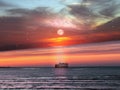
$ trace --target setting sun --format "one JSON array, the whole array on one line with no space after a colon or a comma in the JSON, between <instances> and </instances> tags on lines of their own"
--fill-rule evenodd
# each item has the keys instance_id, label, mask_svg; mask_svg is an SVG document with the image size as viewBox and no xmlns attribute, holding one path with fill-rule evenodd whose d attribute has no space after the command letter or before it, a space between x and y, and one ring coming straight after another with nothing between
<instances>
[{"instance_id":1,"label":"setting sun","mask_svg":"<svg viewBox=\"0 0 120 90\"><path fill-rule=\"evenodd\" d=\"M57 31L58 36L59 35L63 35L64 34L64 30L60 29Z\"/></svg>"}]
</instances>

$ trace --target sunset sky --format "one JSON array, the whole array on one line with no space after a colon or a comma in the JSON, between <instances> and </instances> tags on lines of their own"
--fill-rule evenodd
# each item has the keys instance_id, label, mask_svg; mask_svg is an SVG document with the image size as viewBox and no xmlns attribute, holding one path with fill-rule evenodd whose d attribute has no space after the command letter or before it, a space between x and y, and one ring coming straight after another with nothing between
<instances>
[{"instance_id":1,"label":"sunset sky","mask_svg":"<svg viewBox=\"0 0 120 90\"><path fill-rule=\"evenodd\" d=\"M70 66L120 66L120 0L0 0L0 66L11 66L9 67L18 66L54 66L55 63L66 62L70 64Z\"/></svg>"}]
</instances>

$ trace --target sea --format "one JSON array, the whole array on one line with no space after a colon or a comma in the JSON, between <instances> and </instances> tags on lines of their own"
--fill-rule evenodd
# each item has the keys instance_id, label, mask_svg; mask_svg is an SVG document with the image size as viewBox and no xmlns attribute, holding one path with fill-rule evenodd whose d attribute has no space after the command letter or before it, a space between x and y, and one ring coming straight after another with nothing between
<instances>
[{"instance_id":1,"label":"sea","mask_svg":"<svg viewBox=\"0 0 120 90\"><path fill-rule=\"evenodd\" d=\"M34 67L36 68L30 67L23 67L21 68L0 68L0 90L120 90L120 67L78 67L62 68L42 67Z\"/></svg>"}]
</instances>

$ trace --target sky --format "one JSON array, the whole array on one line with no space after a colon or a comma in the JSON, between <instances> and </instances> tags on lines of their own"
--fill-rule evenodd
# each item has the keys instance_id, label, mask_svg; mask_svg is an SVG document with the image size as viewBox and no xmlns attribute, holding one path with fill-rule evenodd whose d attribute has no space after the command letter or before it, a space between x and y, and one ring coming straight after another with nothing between
<instances>
[{"instance_id":1,"label":"sky","mask_svg":"<svg viewBox=\"0 0 120 90\"><path fill-rule=\"evenodd\" d=\"M120 0L0 0L0 66L8 66L12 67L15 66L54 66L55 63L63 62L67 62L72 66L120 66L120 29L119 25L120 21Z\"/></svg>"}]
</instances>

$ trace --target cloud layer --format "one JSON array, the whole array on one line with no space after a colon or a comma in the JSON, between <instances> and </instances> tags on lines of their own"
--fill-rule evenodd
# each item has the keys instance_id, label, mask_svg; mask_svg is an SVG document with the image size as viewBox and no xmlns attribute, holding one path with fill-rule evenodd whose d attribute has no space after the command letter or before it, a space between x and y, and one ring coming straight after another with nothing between
<instances>
[{"instance_id":1,"label":"cloud layer","mask_svg":"<svg viewBox=\"0 0 120 90\"><path fill-rule=\"evenodd\" d=\"M54 38L59 37L56 33L58 29L63 29L66 33L62 36L64 37L68 37L73 38L68 42L73 42L68 45L87 43L90 43L108 41L120 40L120 30L119 26L120 16L120 9L119 11L120 3L116 0L85 0L75 1L69 2L69 0L60 0L65 7L63 8L58 12L55 11L54 8L41 6L30 9L31 8L25 8L15 5L14 3L12 4L6 2L0 1L0 5L2 13L4 12L4 14L0 15L0 41L1 45L0 46L0 50L22 49L27 48L42 47L46 47L50 46L52 42L43 41L49 38ZM58 8L57 5L56 8Z\"/></svg>"}]
</instances>

